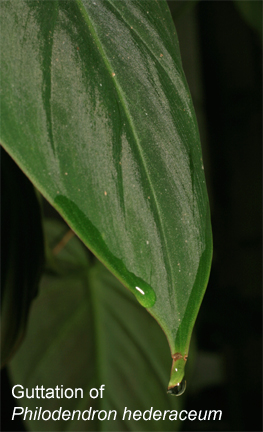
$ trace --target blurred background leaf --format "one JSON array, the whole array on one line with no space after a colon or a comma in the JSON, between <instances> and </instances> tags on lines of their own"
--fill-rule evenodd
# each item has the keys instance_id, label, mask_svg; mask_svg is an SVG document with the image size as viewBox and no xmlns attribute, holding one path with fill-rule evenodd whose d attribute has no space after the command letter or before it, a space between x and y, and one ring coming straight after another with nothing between
<instances>
[{"instance_id":1,"label":"blurred background leaf","mask_svg":"<svg viewBox=\"0 0 263 432\"><path fill-rule=\"evenodd\" d=\"M77 409L84 410L91 406L95 409L104 410L116 409L119 415L115 421L40 421L27 421L26 426L31 431L98 430L138 430L156 431L163 430L172 431L177 430L179 422L173 422L168 419L160 421L121 421L125 406L132 411L139 409L143 411L151 408L160 410L171 409L181 409L183 398L173 398L165 392L169 372L170 362L169 350L165 336L156 322L136 300L132 294L97 260L90 266L88 258L88 252L77 237L72 237L61 249L57 247L68 232L68 227L55 220L48 220L44 226L50 247L56 255L56 272L53 263L50 269L48 265L41 281L40 293L31 310L27 335L23 344L11 363L10 370L13 384L18 383L29 389L41 384L46 388L60 386L84 389L84 399L41 399L41 407L52 410L62 407L69 410ZM89 389L105 384L104 398L94 399L89 398ZM16 401L33 410L39 405L37 399L23 399Z\"/></svg>"},{"instance_id":2,"label":"blurred background leaf","mask_svg":"<svg viewBox=\"0 0 263 432\"><path fill-rule=\"evenodd\" d=\"M260 0L255 0L251 1L247 0L234 0L234 4L244 20L246 21L248 25L252 27L255 30L259 37L262 43L262 1Z\"/></svg>"},{"instance_id":3,"label":"blurred background leaf","mask_svg":"<svg viewBox=\"0 0 263 432\"><path fill-rule=\"evenodd\" d=\"M26 328L30 306L32 301L37 294L39 280L44 261L44 249L40 206L32 184L5 151L1 148L1 195L2 213L1 248L2 254L1 277L1 366L5 365L14 353L22 341Z\"/></svg>"}]
</instances>

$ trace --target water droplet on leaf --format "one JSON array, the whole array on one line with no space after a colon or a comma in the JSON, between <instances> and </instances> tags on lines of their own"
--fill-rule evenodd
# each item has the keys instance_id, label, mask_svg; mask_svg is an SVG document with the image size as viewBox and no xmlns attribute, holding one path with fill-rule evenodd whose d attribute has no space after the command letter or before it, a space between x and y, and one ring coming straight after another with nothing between
<instances>
[{"instance_id":1,"label":"water droplet on leaf","mask_svg":"<svg viewBox=\"0 0 263 432\"><path fill-rule=\"evenodd\" d=\"M149 308L153 306L156 300L156 296L154 291L150 285L141 280L139 286L135 286L135 293L134 293L137 299L141 305L147 308Z\"/></svg>"},{"instance_id":2,"label":"water droplet on leaf","mask_svg":"<svg viewBox=\"0 0 263 432\"><path fill-rule=\"evenodd\" d=\"M175 386L167 390L167 393L175 396L179 396L183 394L186 388L186 381L185 379L180 383L179 383Z\"/></svg>"}]
</instances>

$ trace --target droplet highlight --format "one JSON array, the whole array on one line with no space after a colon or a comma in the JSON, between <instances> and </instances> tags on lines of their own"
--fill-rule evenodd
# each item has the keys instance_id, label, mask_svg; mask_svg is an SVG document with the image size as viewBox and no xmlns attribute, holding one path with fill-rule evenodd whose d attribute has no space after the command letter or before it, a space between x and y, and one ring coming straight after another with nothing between
<instances>
[{"instance_id":1,"label":"droplet highlight","mask_svg":"<svg viewBox=\"0 0 263 432\"><path fill-rule=\"evenodd\" d=\"M144 291L140 288L139 287L135 287L135 289L141 293L143 295L145 295Z\"/></svg>"}]
</instances>

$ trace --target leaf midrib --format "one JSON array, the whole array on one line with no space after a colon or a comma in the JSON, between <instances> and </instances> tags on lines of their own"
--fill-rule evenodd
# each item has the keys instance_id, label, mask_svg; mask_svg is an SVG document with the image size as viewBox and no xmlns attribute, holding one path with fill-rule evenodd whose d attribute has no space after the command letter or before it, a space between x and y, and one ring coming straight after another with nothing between
<instances>
[{"instance_id":1,"label":"leaf midrib","mask_svg":"<svg viewBox=\"0 0 263 432\"><path fill-rule=\"evenodd\" d=\"M125 97L121 87L118 83L117 77L114 77L113 81L120 99L121 104L125 113L137 146L138 150L145 173L147 178L149 182L150 189L154 198L155 206L157 210L158 219L160 224L160 229L163 240L165 244L168 263L172 285L174 286L172 267L170 258L169 253L169 249L167 245L167 241L162 221L161 214L157 198L152 184L150 175L149 175L145 161L143 157L143 154L139 139L132 118L128 109ZM111 76L114 72L109 61L105 52L102 44L95 30L95 27L85 8L81 0L76 0L77 5L78 5L83 17L90 25L89 29L95 40L99 51L105 64L105 65Z\"/></svg>"}]
</instances>

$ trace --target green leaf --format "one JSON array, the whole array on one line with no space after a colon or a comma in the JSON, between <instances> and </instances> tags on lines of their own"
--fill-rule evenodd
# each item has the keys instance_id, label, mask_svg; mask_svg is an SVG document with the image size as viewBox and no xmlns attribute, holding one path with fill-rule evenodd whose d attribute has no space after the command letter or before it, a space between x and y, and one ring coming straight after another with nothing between
<instances>
[{"instance_id":1,"label":"green leaf","mask_svg":"<svg viewBox=\"0 0 263 432\"><path fill-rule=\"evenodd\" d=\"M41 281L40 294L32 306L27 335L23 344L11 363L9 368L14 386L18 383L31 391L34 387L56 388L84 388L84 398L60 399L31 399L23 398L17 400L18 404L35 412L36 406L53 411L59 409L62 405L62 410L87 410L91 407L95 410L117 410L116 420L99 421L95 415L95 421L71 420L67 421L60 420L56 421L32 420L27 416L26 427L33 431L55 430L86 431L113 430L173 431L178 429L179 421L170 421L168 412L166 420L121 420L125 407L132 411L159 410L181 410L181 400L175 399L166 394L165 387L168 378L169 358L168 346L163 333L153 318L138 303L132 294L123 288L119 281L98 261L92 268L88 263L87 252L79 240L74 236L56 256L57 272L46 271ZM49 221L46 226L50 246L54 249L57 240L66 234L67 228L59 223ZM105 384L104 398L93 399L88 395L91 388L99 388L101 384Z\"/></svg>"},{"instance_id":2,"label":"green leaf","mask_svg":"<svg viewBox=\"0 0 263 432\"><path fill-rule=\"evenodd\" d=\"M28 315L31 303L37 293L39 280L43 264L44 250L40 208L33 186L6 152L1 148L1 180L2 228L1 248L2 252L1 285L1 367L5 364L14 353L22 341L27 323Z\"/></svg>"},{"instance_id":3,"label":"green leaf","mask_svg":"<svg viewBox=\"0 0 263 432\"><path fill-rule=\"evenodd\" d=\"M91 250L154 316L166 334L172 355L179 354L186 360L192 330L206 287L211 266L212 244L209 208L198 130L193 106L182 68L177 37L167 4L163 1L90 1L79 0L74 1L14 1L2 2L2 68L2 129L1 136L3 145L46 198L61 214L76 233ZM180 367L180 373L173 375L169 387L181 381L184 367Z\"/></svg>"},{"instance_id":4,"label":"green leaf","mask_svg":"<svg viewBox=\"0 0 263 432\"><path fill-rule=\"evenodd\" d=\"M237 9L242 17L250 27L254 29L260 38L261 43L262 41L262 1L254 0L256 1L245 0L239 1L241 0L234 0L234 3Z\"/></svg>"}]
</instances>

